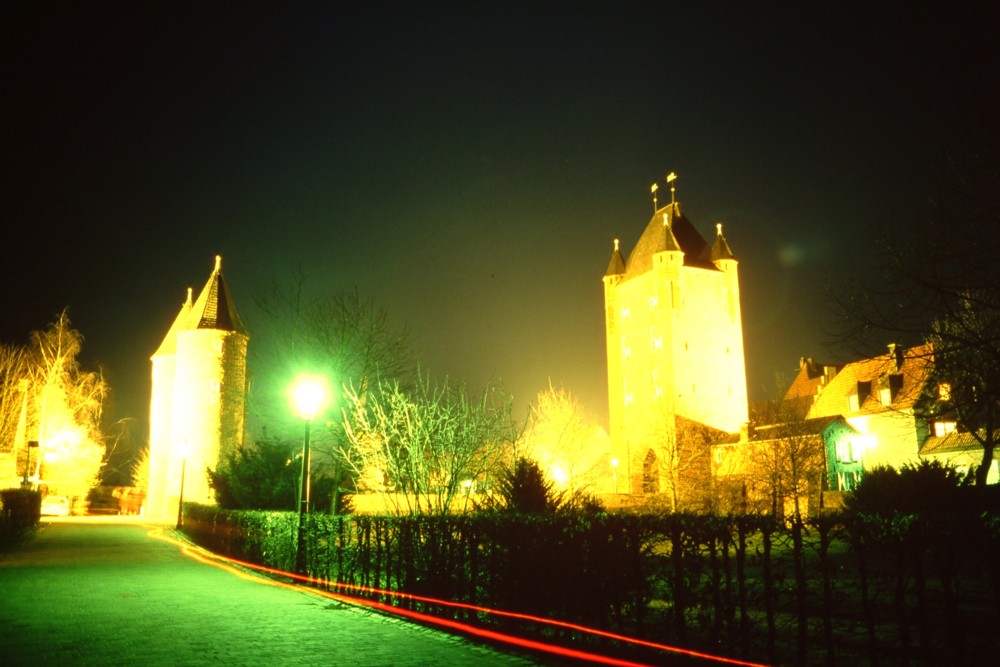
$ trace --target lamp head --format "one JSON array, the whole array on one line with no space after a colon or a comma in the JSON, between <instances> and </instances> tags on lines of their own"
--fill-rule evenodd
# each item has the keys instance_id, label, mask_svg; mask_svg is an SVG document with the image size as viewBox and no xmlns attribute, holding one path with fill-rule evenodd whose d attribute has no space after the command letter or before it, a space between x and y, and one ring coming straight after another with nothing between
<instances>
[{"instance_id":1,"label":"lamp head","mask_svg":"<svg viewBox=\"0 0 1000 667\"><path fill-rule=\"evenodd\" d=\"M314 377L303 377L296 381L292 390L292 395L295 405L303 419L312 420L327 400L328 393L325 382L322 378Z\"/></svg>"}]
</instances>

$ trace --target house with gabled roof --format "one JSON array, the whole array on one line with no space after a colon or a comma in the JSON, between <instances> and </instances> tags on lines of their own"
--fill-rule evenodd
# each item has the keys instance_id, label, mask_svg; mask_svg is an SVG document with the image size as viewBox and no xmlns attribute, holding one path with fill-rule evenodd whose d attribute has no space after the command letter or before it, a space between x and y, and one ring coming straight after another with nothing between
<instances>
[{"instance_id":1,"label":"house with gabled roof","mask_svg":"<svg viewBox=\"0 0 1000 667\"><path fill-rule=\"evenodd\" d=\"M207 479L206 468L216 468L221 457L235 449L243 441L247 386L246 363L249 335L238 314L221 270L221 257L217 256L214 270L196 299L192 301L192 290L188 287L186 299L164 338L152 357L152 392L151 396L149 473L145 514L155 519L176 516L182 492L185 501L213 504L214 498Z\"/></svg>"},{"instance_id":2,"label":"house with gabled roof","mask_svg":"<svg viewBox=\"0 0 1000 667\"><path fill-rule=\"evenodd\" d=\"M964 475L982 464L983 454L983 444L971 433L957 431L953 422L939 421L934 424L934 432L925 440L920 449L919 455L922 460L936 461ZM987 478L986 484L997 484L1000 480L1000 462L994 457ZM1000 440L1000 432L996 432L993 440Z\"/></svg>"},{"instance_id":3,"label":"house with gabled roof","mask_svg":"<svg viewBox=\"0 0 1000 667\"><path fill-rule=\"evenodd\" d=\"M915 407L929 379L932 361L931 349L928 344L905 349L897 345L889 344L886 354L845 364L831 379L818 388L807 414L808 418L842 416L860 435L852 445L850 456L866 471L879 465L897 467L918 462L920 449L929 434L928 424Z\"/></svg>"}]
</instances>

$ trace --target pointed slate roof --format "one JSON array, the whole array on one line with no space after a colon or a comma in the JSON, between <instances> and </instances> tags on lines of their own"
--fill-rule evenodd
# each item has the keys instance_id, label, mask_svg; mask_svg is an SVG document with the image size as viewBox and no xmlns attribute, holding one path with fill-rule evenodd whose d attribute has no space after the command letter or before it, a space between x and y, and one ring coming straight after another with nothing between
<instances>
[{"instance_id":1,"label":"pointed slate roof","mask_svg":"<svg viewBox=\"0 0 1000 667\"><path fill-rule=\"evenodd\" d=\"M620 275L625 273L625 263L619 248L619 240L615 238L613 252L605 277Z\"/></svg>"},{"instance_id":2,"label":"pointed slate roof","mask_svg":"<svg viewBox=\"0 0 1000 667\"><path fill-rule=\"evenodd\" d=\"M711 261L726 260L736 260L722 232L722 223L716 223L717 234L715 240L711 248L709 257Z\"/></svg>"},{"instance_id":3,"label":"pointed slate roof","mask_svg":"<svg viewBox=\"0 0 1000 667\"><path fill-rule=\"evenodd\" d=\"M192 303L192 290L188 287L186 300L165 337L152 357L175 354L177 337L182 332L197 329L211 329L236 332L244 335L248 334L236 310L228 289L221 273L221 256L216 256L215 268L195 302Z\"/></svg>"},{"instance_id":4,"label":"pointed slate roof","mask_svg":"<svg viewBox=\"0 0 1000 667\"><path fill-rule=\"evenodd\" d=\"M232 331L247 335L246 330L238 315L221 273L221 257L217 255L215 269L200 294L192 309L192 328Z\"/></svg>"},{"instance_id":5,"label":"pointed slate roof","mask_svg":"<svg viewBox=\"0 0 1000 667\"><path fill-rule=\"evenodd\" d=\"M810 417L855 413L859 414L905 410L912 408L927 381L932 359L932 348L928 343L919 346L849 363L844 366L819 393L810 412ZM902 379L891 399L891 403L887 405L880 403L879 389L885 386L891 375ZM863 396L859 396L859 407L853 411L848 408L850 395L859 393L859 385L865 385L866 391Z\"/></svg>"},{"instance_id":6,"label":"pointed slate roof","mask_svg":"<svg viewBox=\"0 0 1000 667\"><path fill-rule=\"evenodd\" d=\"M687 218L683 215L679 203L672 203L658 210L651 219L626 261L626 275L630 277L643 274L653 267L652 258L655 253L667 251L680 251L684 253L684 265L717 270L709 258L710 247Z\"/></svg>"}]
</instances>

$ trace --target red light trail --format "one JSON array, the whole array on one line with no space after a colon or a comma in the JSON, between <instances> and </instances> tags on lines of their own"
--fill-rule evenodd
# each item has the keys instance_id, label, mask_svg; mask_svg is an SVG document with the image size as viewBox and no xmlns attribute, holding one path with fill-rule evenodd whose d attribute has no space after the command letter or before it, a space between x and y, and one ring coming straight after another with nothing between
<instances>
[{"instance_id":1,"label":"red light trail","mask_svg":"<svg viewBox=\"0 0 1000 667\"><path fill-rule=\"evenodd\" d=\"M202 563L216 567L247 580L297 591L304 591L347 604L365 607L488 640L534 651L600 664L622 667L649 667L643 663L616 658L523 638L363 598L324 590L311 586L307 587L252 575L238 568L279 576L307 584L326 584L318 579L225 557L166 535L163 528L155 528L149 531L149 536L178 546L182 554ZM652 642L571 623L529 615L376 588L334 583L336 587L363 593L415 601L501 617L519 619L616 641L629 645L657 650L684 657L704 660L719 664L738 665L748 667L766 667L761 664Z\"/></svg>"}]
</instances>

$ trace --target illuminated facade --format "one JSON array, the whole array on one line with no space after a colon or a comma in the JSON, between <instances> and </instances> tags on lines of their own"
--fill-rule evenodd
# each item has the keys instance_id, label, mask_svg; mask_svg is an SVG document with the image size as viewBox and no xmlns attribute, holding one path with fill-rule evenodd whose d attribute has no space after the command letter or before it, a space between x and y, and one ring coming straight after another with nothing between
<instances>
[{"instance_id":1,"label":"illuminated facade","mask_svg":"<svg viewBox=\"0 0 1000 667\"><path fill-rule=\"evenodd\" d=\"M714 241L710 246L682 213L680 203L674 202L657 210L626 260L616 239L609 268L604 277L609 405L613 457L619 460L619 479L627 479L629 492L661 492L687 463L680 458L678 419L733 434L747 421L748 408L737 262L718 224ZM704 465L707 469L708 453L706 448Z\"/></svg>"},{"instance_id":2,"label":"illuminated facade","mask_svg":"<svg viewBox=\"0 0 1000 667\"><path fill-rule=\"evenodd\" d=\"M842 415L859 435L846 447L831 453L827 463L830 476L828 489L833 490L851 490L861 476L861 472L879 466L898 466L917 462L921 442L927 437L927 425L914 408L929 376L931 360L930 347L917 347L906 350L892 344L887 354L847 363L834 374L825 373L826 381L817 386L808 413L810 418ZM800 364L800 372L789 392L801 385L799 378L810 373L810 363ZM855 474L845 475L847 469Z\"/></svg>"},{"instance_id":3,"label":"illuminated facade","mask_svg":"<svg viewBox=\"0 0 1000 667\"><path fill-rule=\"evenodd\" d=\"M150 458L146 513L149 517L168 518L176 516L181 490L182 468L184 473L183 496L185 501L215 503L205 471L216 467L221 456L243 442L246 390L246 356L249 337L238 315L221 272L221 257L216 257L215 268L197 299L192 302L192 289L188 289L186 299L167 334L152 357L152 390L150 416Z\"/></svg>"}]
</instances>

